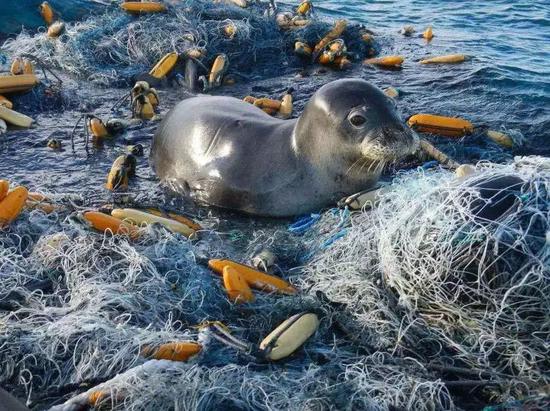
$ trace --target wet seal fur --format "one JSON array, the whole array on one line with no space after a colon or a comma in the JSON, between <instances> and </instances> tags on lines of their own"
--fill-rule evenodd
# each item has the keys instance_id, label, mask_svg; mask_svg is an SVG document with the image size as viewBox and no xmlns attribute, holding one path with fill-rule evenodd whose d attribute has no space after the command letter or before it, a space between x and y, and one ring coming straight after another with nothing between
<instances>
[{"instance_id":1,"label":"wet seal fur","mask_svg":"<svg viewBox=\"0 0 550 411\"><path fill-rule=\"evenodd\" d=\"M154 136L151 153L151 163L158 176L174 190L192 198L197 202L263 216L279 217L299 215L333 204L342 197L375 185L385 164L415 151L418 144L418 138L401 120L392 101L380 89L361 79L342 79L324 85L312 96L299 119L282 120L271 117L258 108L235 98L219 96L199 96L182 101L169 112Z\"/></svg>"}]
</instances>

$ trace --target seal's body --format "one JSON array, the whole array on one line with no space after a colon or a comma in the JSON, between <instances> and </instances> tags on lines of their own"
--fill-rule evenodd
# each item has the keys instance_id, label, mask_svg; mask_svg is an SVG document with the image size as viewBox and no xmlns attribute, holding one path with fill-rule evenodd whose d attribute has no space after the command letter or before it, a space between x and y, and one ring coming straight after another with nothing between
<instances>
[{"instance_id":1,"label":"seal's body","mask_svg":"<svg viewBox=\"0 0 550 411\"><path fill-rule=\"evenodd\" d=\"M313 210L318 210L345 195L373 186L377 181L384 164L416 149L417 138L409 129L404 127L391 101L378 89L365 81L357 79L344 79L327 84L317 91L309 102L300 118L291 120L281 120L271 117L258 108L231 97L195 97L181 102L170 111L155 134L151 155L152 164L158 176L175 190L189 196L199 202L258 215L279 217L303 214Z\"/></svg>"}]
</instances>

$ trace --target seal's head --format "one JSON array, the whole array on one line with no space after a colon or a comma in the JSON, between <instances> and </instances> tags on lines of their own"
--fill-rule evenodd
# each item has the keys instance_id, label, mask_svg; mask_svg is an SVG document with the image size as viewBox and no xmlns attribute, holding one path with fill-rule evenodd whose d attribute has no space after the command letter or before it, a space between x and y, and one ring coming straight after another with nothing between
<instances>
[{"instance_id":1,"label":"seal's head","mask_svg":"<svg viewBox=\"0 0 550 411\"><path fill-rule=\"evenodd\" d=\"M317 91L308 103L301 118L298 122L293 143L297 150L318 161L332 159L348 167L354 164L383 164L394 161L417 150L418 138L413 131L404 125L396 110L394 102L379 89L365 80L351 78L339 80L326 84Z\"/></svg>"}]
</instances>

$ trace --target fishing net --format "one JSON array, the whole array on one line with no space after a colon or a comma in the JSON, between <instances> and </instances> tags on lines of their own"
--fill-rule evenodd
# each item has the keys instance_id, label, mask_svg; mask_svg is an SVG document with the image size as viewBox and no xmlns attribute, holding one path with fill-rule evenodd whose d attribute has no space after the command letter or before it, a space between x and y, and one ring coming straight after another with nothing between
<instances>
[{"instance_id":1,"label":"fishing net","mask_svg":"<svg viewBox=\"0 0 550 411\"><path fill-rule=\"evenodd\" d=\"M218 409L222 406L244 409L263 409L346 408L349 404L364 409L385 409L412 404L414 409L449 408L453 405L445 386L412 358L397 363L382 353L358 353L358 348L335 328L331 304L313 294L282 296L257 292L255 303L237 306L227 300L219 277L205 267L205 258L230 257L244 262L259 249L267 248L288 256L279 259L279 272L297 260L304 250L296 236L273 223L254 226L246 232L244 223L235 223L232 231L213 218L202 223L217 230L204 230L199 240L192 241L155 226L148 227L141 239L130 242L127 238L93 232L79 222L74 213L61 211L47 214L38 209L24 212L11 226L0 233L0 360L3 366L0 372L0 384L40 409L63 404L70 407L98 391L106 394L100 398L115 409ZM315 312L322 320L320 329L299 354L281 364L265 362L221 343L196 326L207 321L222 321L237 338L257 344L276 326L292 315L302 311ZM187 363L150 359L143 355L144 347L183 341L200 341L203 351ZM65 204L77 204L76 198ZM54 199L62 203L62 195Z\"/></svg>"},{"instance_id":2,"label":"fishing net","mask_svg":"<svg viewBox=\"0 0 550 411\"><path fill-rule=\"evenodd\" d=\"M352 334L360 344L398 356L411 355L427 367L487 380L486 389L502 400L531 393L548 383L550 322L548 315L550 305L549 246L550 163L544 157L517 158L511 165L480 163L474 176L459 181L453 173L441 170L414 172L398 176L390 191L381 197L381 202L373 211L353 214L341 228L342 213L326 213L304 237L312 250L319 250L296 278L303 288L323 292L332 301L343 305ZM497 196L498 190L483 191L488 181L507 181L507 195Z\"/></svg>"},{"instance_id":3,"label":"fishing net","mask_svg":"<svg viewBox=\"0 0 550 411\"><path fill-rule=\"evenodd\" d=\"M273 17L266 15L265 7L254 4L244 9L232 5L203 0L186 0L170 7L167 13L145 15L134 17L117 8L110 8L102 14L90 17L81 22L67 23L65 31L58 39L50 39L44 31L37 34L22 31L15 39L8 39L3 46L3 51L9 55L31 54L50 67L60 69L74 76L102 85L128 84L132 76L149 71L154 64L167 53L174 52L181 54L194 47L206 49L206 55L201 63L208 69L217 54L224 53L229 57L230 71L233 75L264 77L279 74L290 66L297 67L302 63L293 55L294 41L306 39L314 44L330 30L332 22L315 21L305 28L283 31L277 25ZM345 36L351 49L361 56L365 49L361 42L358 26L350 26ZM232 27L232 31L226 32L225 27Z\"/></svg>"}]
</instances>

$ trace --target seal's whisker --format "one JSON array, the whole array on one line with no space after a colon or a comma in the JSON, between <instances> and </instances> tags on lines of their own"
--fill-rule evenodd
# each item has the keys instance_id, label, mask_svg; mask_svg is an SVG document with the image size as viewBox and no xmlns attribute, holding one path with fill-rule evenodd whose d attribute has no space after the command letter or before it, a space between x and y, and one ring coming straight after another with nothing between
<instances>
[{"instance_id":1,"label":"seal's whisker","mask_svg":"<svg viewBox=\"0 0 550 411\"><path fill-rule=\"evenodd\" d=\"M366 160L365 158L365 160L361 166L358 173L360 174L365 165L370 161L371 161L371 160L367 158ZM371 164L372 166L372 163ZM370 166L369 167L370 169Z\"/></svg>"},{"instance_id":2,"label":"seal's whisker","mask_svg":"<svg viewBox=\"0 0 550 411\"><path fill-rule=\"evenodd\" d=\"M351 171L355 165L359 163L359 161L363 160L363 158L361 157L357 159L348 169L345 174L347 176Z\"/></svg>"}]
</instances>

